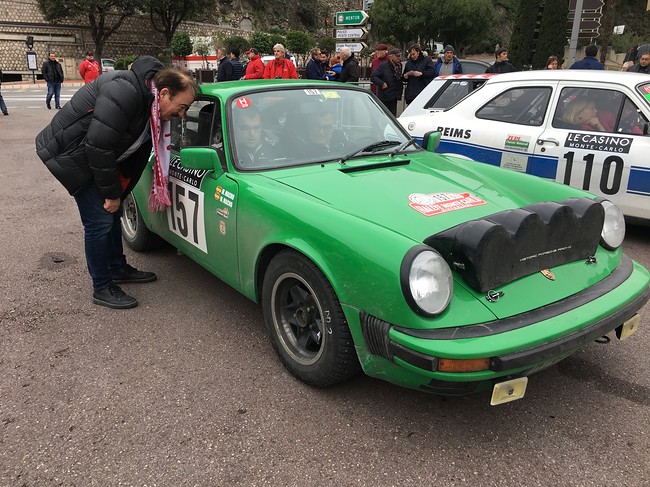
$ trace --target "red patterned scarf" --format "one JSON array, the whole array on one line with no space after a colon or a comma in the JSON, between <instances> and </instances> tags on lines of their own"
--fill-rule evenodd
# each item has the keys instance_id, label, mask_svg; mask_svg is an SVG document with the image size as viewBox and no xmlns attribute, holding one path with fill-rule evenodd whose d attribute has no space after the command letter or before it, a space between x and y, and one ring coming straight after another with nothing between
<instances>
[{"instance_id":1,"label":"red patterned scarf","mask_svg":"<svg viewBox=\"0 0 650 487\"><path fill-rule=\"evenodd\" d=\"M150 211L162 211L171 205L167 187L169 178L170 148L171 135L170 130L171 125L169 121L161 121L160 117L159 94L154 82L151 80L150 88L154 98L151 111L150 120L152 143L155 156L155 160L153 168L153 176L152 187L148 206Z\"/></svg>"}]
</instances>

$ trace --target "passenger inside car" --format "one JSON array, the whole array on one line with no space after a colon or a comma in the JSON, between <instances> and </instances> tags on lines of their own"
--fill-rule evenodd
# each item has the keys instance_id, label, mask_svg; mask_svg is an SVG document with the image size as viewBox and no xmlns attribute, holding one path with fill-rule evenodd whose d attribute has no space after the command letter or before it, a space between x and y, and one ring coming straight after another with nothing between
<instances>
[{"instance_id":1,"label":"passenger inside car","mask_svg":"<svg viewBox=\"0 0 650 487\"><path fill-rule=\"evenodd\" d=\"M609 112L599 112L594 101L585 97L579 97L569 102L564 111L562 118L563 121L569 124L575 129L595 131L613 131L615 122L615 116Z\"/></svg>"}]
</instances>

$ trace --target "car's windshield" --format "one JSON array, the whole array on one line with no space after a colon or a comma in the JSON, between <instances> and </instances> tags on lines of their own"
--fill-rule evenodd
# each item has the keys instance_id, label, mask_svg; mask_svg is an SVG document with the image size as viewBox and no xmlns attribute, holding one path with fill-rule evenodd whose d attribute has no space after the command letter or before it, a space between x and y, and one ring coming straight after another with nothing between
<instances>
[{"instance_id":1,"label":"car's windshield","mask_svg":"<svg viewBox=\"0 0 650 487\"><path fill-rule=\"evenodd\" d=\"M285 89L247 94L233 100L229 111L231 151L235 165L242 170L274 169L307 164L346 160L357 151L375 143L385 141L395 142L367 152L361 152L352 157L362 157L390 151L410 140L369 93L347 89L342 85L334 84L330 87L314 89ZM405 147L404 151L419 150L414 147Z\"/></svg>"}]
</instances>

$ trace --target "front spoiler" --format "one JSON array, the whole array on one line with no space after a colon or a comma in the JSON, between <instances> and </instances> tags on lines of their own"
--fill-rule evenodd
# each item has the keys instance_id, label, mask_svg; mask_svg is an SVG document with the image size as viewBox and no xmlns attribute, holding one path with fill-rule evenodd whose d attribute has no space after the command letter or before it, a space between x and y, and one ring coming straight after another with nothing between
<instances>
[{"instance_id":1,"label":"front spoiler","mask_svg":"<svg viewBox=\"0 0 650 487\"><path fill-rule=\"evenodd\" d=\"M396 326L360 311L361 329L369 352L395 362L395 358L428 372L436 372L438 358L411 349L390 339L389 334L391 330L421 339L438 340L461 340L470 338L487 337L525 327L555 317L584 305L605 295L625 282L633 272L633 261L624 255L619 265L612 274L595 285L560 302L506 319L464 327L428 330L415 330ZM632 300L601 320L596 321L577 331L545 343L508 354L497 355L490 357L489 371L501 374L510 370L521 370L561 356L565 356L617 328L634 315L650 298L650 288L646 286L644 290ZM467 382L463 388L471 385ZM434 382L448 382L445 380Z\"/></svg>"}]
</instances>

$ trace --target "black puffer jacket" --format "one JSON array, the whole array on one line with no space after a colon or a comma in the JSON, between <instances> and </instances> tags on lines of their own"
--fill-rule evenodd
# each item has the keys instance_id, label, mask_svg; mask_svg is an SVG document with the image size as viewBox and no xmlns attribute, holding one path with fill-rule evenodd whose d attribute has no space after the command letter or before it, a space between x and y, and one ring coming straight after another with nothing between
<instances>
[{"instance_id":1,"label":"black puffer jacket","mask_svg":"<svg viewBox=\"0 0 650 487\"><path fill-rule=\"evenodd\" d=\"M124 161L117 163L118 158L138 140L147 126L153 100L150 90L145 83L163 66L156 58L141 55L133 64L131 70L118 70L103 74L93 82L81 87L56 115L48 126L40 132L36 138L37 154L56 178L61 182L72 195L92 184L96 185L104 198L115 199L126 196L141 176L151 150L151 141L144 143ZM131 179L129 185L123 193L119 174Z\"/></svg>"},{"instance_id":2,"label":"black puffer jacket","mask_svg":"<svg viewBox=\"0 0 650 487\"><path fill-rule=\"evenodd\" d=\"M371 74L371 82L377 86L377 97L382 101L391 102L402 98L403 85L402 78L402 64L394 65L389 59L389 61L381 63L377 69ZM383 84L386 83L387 85L386 89L383 89Z\"/></svg>"}]
</instances>

